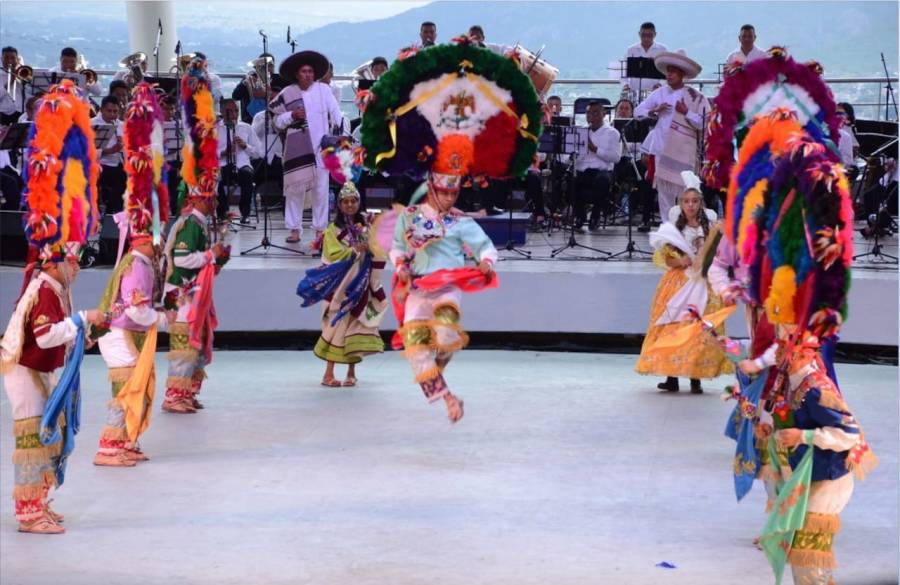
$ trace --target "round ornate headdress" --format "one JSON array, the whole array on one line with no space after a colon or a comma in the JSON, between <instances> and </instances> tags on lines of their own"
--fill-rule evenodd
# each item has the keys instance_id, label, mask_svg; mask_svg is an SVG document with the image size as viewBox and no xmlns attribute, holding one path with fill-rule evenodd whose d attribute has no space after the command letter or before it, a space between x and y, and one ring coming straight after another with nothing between
<instances>
[{"instance_id":1,"label":"round ornate headdress","mask_svg":"<svg viewBox=\"0 0 900 585\"><path fill-rule=\"evenodd\" d=\"M363 97L365 108L362 124L362 140L367 168L391 174L405 174L422 179L430 170L438 187L457 188L465 176L496 178L522 176L533 162L541 129L541 108L532 83L512 59L465 42L405 52Z\"/></svg>"}]
</instances>

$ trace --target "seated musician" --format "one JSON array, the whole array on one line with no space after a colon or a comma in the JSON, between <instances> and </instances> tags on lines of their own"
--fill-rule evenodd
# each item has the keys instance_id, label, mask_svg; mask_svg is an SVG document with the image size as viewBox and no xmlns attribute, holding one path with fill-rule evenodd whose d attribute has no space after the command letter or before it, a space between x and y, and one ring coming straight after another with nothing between
<instances>
[{"instance_id":1,"label":"seated musician","mask_svg":"<svg viewBox=\"0 0 900 585\"><path fill-rule=\"evenodd\" d=\"M119 105L119 119L124 122L124 117L131 95L129 86L124 80L114 80L110 83L108 95L114 96L118 101Z\"/></svg>"},{"instance_id":2,"label":"seated musician","mask_svg":"<svg viewBox=\"0 0 900 585\"><path fill-rule=\"evenodd\" d=\"M123 165L123 124L119 119L120 104L115 96L109 95L104 97L101 103L100 114L91 120L92 126L111 125L115 126L115 131L103 147L99 149L99 160L101 167L101 171L98 183L98 188L101 202L105 205L104 210L105 214L114 214L123 210L123 196L126 186L126 176Z\"/></svg>"},{"instance_id":3,"label":"seated musician","mask_svg":"<svg viewBox=\"0 0 900 585\"><path fill-rule=\"evenodd\" d=\"M642 221L637 230L645 233L650 231L650 226L653 210L654 197L650 182L646 178L647 167L641 148L641 143L646 136L648 125L647 120L639 120L634 118L634 106L630 99L620 99L615 106L613 124L623 137L622 156L615 166L613 173L616 183L623 195L627 190L638 197L630 197L629 202L632 213L641 213Z\"/></svg>"},{"instance_id":4,"label":"seated musician","mask_svg":"<svg viewBox=\"0 0 900 585\"><path fill-rule=\"evenodd\" d=\"M609 208L609 199L612 170L621 157L620 135L618 131L605 123L605 107L600 101L592 101L588 106L586 115L589 126L587 152L579 156L576 162L576 174L574 210L576 228L583 232L586 215L586 204L590 202L593 206L589 224L591 230L598 229L602 211Z\"/></svg>"},{"instance_id":5,"label":"seated musician","mask_svg":"<svg viewBox=\"0 0 900 585\"><path fill-rule=\"evenodd\" d=\"M239 206L242 224L249 223L254 189L254 173L250 158L257 158L262 155L257 136L249 124L239 120L238 105L235 100L223 100L221 120L218 127L219 159L221 170L220 180L218 188L218 199L217 216L220 221L227 219L229 207L227 187L239 184L241 194Z\"/></svg>"},{"instance_id":6,"label":"seated musician","mask_svg":"<svg viewBox=\"0 0 900 585\"><path fill-rule=\"evenodd\" d=\"M74 48L70 47L64 47L61 52L59 64L52 67L47 71L53 74L65 73L63 74L78 74L77 68L78 54ZM96 82L89 84L84 84L83 79L79 81L79 85L91 95L96 97L102 95L102 89L100 83ZM70 78L74 75L68 75Z\"/></svg>"},{"instance_id":7,"label":"seated musician","mask_svg":"<svg viewBox=\"0 0 900 585\"><path fill-rule=\"evenodd\" d=\"M257 185L262 185L265 180L277 182L280 194L283 188L283 168L282 163L283 145L280 134L274 124L274 115L268 113L268 128L266 133L267 112L265 109L253 116L251 127L257 138L260 148L260 159L256 167L255 178ZM272 101L278 92L274 90L270 92L268 103Z\"/></svg>"},{"instance_id":8,"label":"seated musician","mask_svg":"<svg viewBox=\"0 0 900 585\"><path fill-rule=\"evenodd\" d=\"M10 77L20 65L18 52L16 48L11 46L4 46L2 50L2 70L0 70L0 125L14 123L24 111L24 101L30 93L25 84L20 81L10 80Z\"/></svg>"}]
</instances>

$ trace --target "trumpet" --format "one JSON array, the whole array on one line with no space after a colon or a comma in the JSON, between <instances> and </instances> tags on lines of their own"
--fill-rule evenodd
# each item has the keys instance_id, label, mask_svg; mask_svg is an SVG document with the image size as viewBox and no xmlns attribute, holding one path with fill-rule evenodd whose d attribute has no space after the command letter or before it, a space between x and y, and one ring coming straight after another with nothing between
<instances>
[{"instance_id":1,"label":"trumpet","mask_svg":"<svg viewBox=\"0 0 900 585\"><path fill-rule=\"evenodd\" d=\"M126 75L125 80L132 88L143 80L144 75L143 66L147 61L147 54L143 52L139 51L128 55L117 64L121 67L129 69L130 73Z\"/></svg>"},{"instance_id":2,"label":"trumpet","mask_svg":"<svg viewBox=\"0 0 900 585\"><path fill-rule=\"evenodd\" d=\"M76 66L76 72L82 75L84 78L86 87L96 83L98 79L98 74L92 69L88 68L86 59L82 53L79 53Z\"/></svg>"}]
</instances>

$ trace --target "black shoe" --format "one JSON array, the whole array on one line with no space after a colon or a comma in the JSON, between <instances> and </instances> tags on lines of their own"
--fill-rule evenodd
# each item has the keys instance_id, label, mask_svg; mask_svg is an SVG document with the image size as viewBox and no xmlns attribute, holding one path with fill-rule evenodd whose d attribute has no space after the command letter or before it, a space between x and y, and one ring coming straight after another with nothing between
<instances>
[{"instance_id":1,"label":"black shoe","mask_svg":"<svg viewBox=\"0 0 900 585\"><path fill-rule=\"evenodd\" d=\"M703 394L703 390L701 385L701 381L698 379L691 379L690 382L691 388L690 390L691 394Z\"/></svg>"},{"instance_id":2,"label":"black shoe","mask_svg":"<svg viewBox=\"0 0 900 585\"><path fill-rule=\"evenodd\" d=\"M240 224L245 225L249 225L250 223L250 218L249 216L245 216L240 219Z\"/></svg>"},{"instance_id":3,"label":"black shoe","mask_svg":"<svg viewBox=\"0 0 900 585\"><path fill-rule=\"evenodd\" d=\"M679 392L679 386L678 377L671 377L667 377L666 381L658 384L657 387L659 389L666 392Z\"/></svg>"},{"instance_id":4,"label":"black shoe","mask_svg":"<svg viewBox=\"0 0 900 585\"><path fill-rule=\"evenodd\" d=\"M648 233L652 230L650 225L645 223L646 224L641 224L637 229L638 232L643 233Z\"/></svg>"}]
</instances>

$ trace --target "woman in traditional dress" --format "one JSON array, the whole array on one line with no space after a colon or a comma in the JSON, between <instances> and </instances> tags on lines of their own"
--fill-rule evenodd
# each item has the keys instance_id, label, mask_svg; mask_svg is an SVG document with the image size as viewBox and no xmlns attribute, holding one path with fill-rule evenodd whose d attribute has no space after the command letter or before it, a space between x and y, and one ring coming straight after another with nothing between
<instances>
[{"instance_id":1,"label":"woman in traditional dress","mask_svg":"<svg viewBox=\"0 0 900 585\"><path fill-rule=\"evenodd\" d=\"M689 185L680 198L679 204L669 212L669 221L661 225L659 231L651 235L651 245L655 248L654 262L667 270L658 285L651 307L649 323L636 369L637 373L665 375L667 380L657 385L660 390L676 393L679 389L678 376L690 377L691 393L702 394L701 378L712 379L724 373L733 372L733 367L711 335L703 335L676 347L659 347L656 342L684 325L684 321L691 318L688 308L693 307L702 314L709 314L722 308L722 302L710 289L697 258L705 256L704 245L710 237L711 225L717 218L715 213L704 208L702 196L699 189L699 181L693 173L686 171L685 184Z\"/></svg>"}]
</instances>

